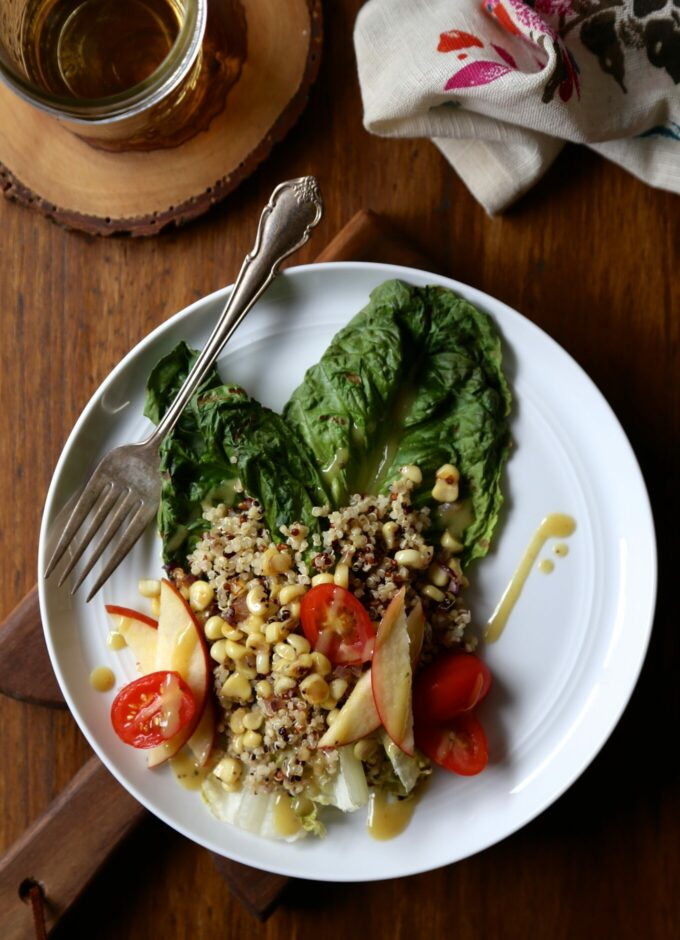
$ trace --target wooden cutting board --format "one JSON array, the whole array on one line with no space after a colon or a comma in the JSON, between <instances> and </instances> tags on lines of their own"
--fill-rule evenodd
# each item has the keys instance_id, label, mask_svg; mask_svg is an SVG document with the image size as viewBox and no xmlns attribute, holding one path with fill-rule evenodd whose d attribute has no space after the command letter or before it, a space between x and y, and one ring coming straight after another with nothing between
<instances>
[{"instance_id":1,"label":"wooden cutting board","mask_svg":"<svg viewBox=\"0 0 680 940\"><path fill-rule=\"evenodd\" d=\"M3 940L30 940L36 936L29 907L20 897L20 888L35 880L42 887L46 901L45 915L48 931L54 926L92 880L109 856L146 815L146 811L113 777L94 755L41 817L24 834L0 860L0 910L3 914ZM67 707L51 667L43 634L36 586L0 625L0 692L26 703L49 707ZM427 260L384 220L369 211L358 212L317 258L317 262L357 260L384 262L428 269ZM275 908L289 879L283 876L259 871L216 855L214 862L235 896L259 919L264 920Z\"/></svg>"}]
</instances>

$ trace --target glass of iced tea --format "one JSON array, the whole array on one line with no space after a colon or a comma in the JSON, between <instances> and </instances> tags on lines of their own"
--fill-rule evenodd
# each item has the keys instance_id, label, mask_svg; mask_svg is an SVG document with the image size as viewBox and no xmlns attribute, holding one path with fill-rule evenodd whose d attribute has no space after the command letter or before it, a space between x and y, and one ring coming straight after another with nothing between
<instances>
[{"instance_id":1,"label":"glass of iced tea","mask_svg":"<svg viewBox=\"0 0 680 940\"><path fill-rule=\"evenodd\" d=\"M202 46L207 22L207 0L2 0L0 7L0 78L24 100L59 119L68 129L98 147L111 150L152 149L177 145L197 130L192 130L192 115L200 95Z\"/></svg>"}]
</instances>

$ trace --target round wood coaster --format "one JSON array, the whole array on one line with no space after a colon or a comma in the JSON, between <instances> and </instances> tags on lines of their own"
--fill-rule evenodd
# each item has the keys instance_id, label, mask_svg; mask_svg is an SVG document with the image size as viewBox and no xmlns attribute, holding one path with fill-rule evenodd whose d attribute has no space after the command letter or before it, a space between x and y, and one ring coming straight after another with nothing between
<instances>
[{"instance_id":1,"label":"round wood coaster","mask_svg":"<svg viewBox=\"0 0 680 940\"><path fill-rule=\"evenodd\" d=\"M269 153L274 143L282 139L302 112L319 66L322 37L321 0L286 0L283 12L281 0L229 0L240 13L232 19L239 33L231 38L229 67L231 79L223 109L209 123L207 129L175 147L148 151L107 152L92 146L70 133L55 119L25 103L0 83L0 183L6 196L38 210L62 225L95 234L153 235L168 225L179 225L198 216L235 188Z\"/></svg>"}]
</instances>

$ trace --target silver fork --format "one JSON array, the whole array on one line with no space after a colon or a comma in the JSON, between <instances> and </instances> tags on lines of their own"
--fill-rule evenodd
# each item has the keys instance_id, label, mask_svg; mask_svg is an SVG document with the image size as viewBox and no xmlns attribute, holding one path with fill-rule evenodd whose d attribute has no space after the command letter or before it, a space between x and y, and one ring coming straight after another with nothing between
<instances>
[{"instance_id":1,"label":"silver fork","mask_svg":"<svg viewBox=\"0 0 680 940\"><path fill-rule=\"evenodd\" d=\"M159 451L161 442L171 430L223 347L243 318L277 274L280 263L305 243L322 216L323 206L318 184L314 177L308 176L279 184L274 191L261 216L253 249L245 258L232 292L210 337L173 402L151 435L141 442L117 447L101 460L78 498L46 568L45 577L49 577L70 544L72 553L59 580L60 587L99 531L100 536L71 590L73 595L119 531L105 566L87 597L87 602L95 595L131 549L156 514L160 498Z\"/></svg>"}]
</instances>

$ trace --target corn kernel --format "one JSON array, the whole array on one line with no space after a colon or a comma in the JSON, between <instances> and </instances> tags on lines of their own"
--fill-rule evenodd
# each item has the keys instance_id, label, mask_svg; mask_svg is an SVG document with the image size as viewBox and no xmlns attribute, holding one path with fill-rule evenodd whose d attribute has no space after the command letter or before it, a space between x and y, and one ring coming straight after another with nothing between
<instances>
[{"instance_id":1,"label":"corn kernel","mask_svg":"<svg viewBox=\"0 0 680 940\"><path fill-rule=\"evenodd\" d=\"M232 748L235 753L240 754L242 753L244 748L243 741L243 733L236 735L232 738L231 745Z\"/></svg>"},{"instance_id":2,"label":"corn kernel","mask_svg":"<svg viewBox=\"0 0 680 940\"><path fill-rule=\"evenodd\" d=\"M320 704L328 697L329 691L329 687L325 679L316 673L313 673L305 678L300 684L300 692L303 698L311 704Z\"/></svg>"},{"instance_id":3,"label":"corn kernel","mask_svg":"<svg viewBox=\"0 0 680 940\"><path fill-rule=\"evenodd\" d=\"M262 735L257 732L252 730L249 730L245 732L243 739L244 748L251 750L260 746L263 740Z\"/></svg>"},{"instance_id":4,"label":"corn kernel","mask_svg":"<svg viewBox=\"0 0 680 940\"><path fill-rule=\"evenodd\" d=\"M214 587L206 581L198 580L190 584L189 593L189 601L191 608L195 611L200 611L204 610L210 606L214 599L215 594Z\"/></svg>"},{"instance_id":5,"label":"corn kernel","mask_svg":"<svg viewBox=\"0 0 680 940\"><path fill-rule=\"evenodd\" d=\"M306 588L304 585L296 584L290 584L284 586L279 593L278 599L281 606L287 606L292 601L302 596L306 592Z\"/></svg>"},{"instance_id":6,"label":"corn kernel","mask_svg":"<svg viewBox=\"0 0 680 940\"><path fill-rule=\"evenodd\" d=\"M446 586L450 578L450 575L445 567L436 563L432 563L428 569L427 575L430 582L437 587L441 588Z\"/></svg>"},{"instance_id":7,"label":"corn kernel","mask_svg":"<svg viewBox=\"0 0 680 940\"><path fill-rule=\"evenodd\" d=\"M229 639L235 642L239 642L244 638L244 633L240 630L225 623L225 627L223 629L223 636L227 639Z\"/></svg>"},{"instance_id":8,"label":"corn kernel","mask_svg":"<svg viewBox=\"0 0 680 940\"><path fill-rule=\"evenodd\" d=\"M243 720L248 713L246 709L241 707L232 712L229 719L229 729L236 734L242 734L245 730Z\"/></svg>"},{"instance_id":9,"label":"corn kernel","mask_svg":"<svg viewBox=\"0 0 680 940\"><path fill-rule=\"evenodd\" d=\"M161 587L161 583L159 580L151 579L141 579L138 583L138 591L141 596L151 599L160 596Z\"/></svg>"},{"instance_id":10,"label":"corn kernel","mask_svg":"<svg viewBox=\"0 0 680 940\"><path fill-rule=\"evenodd\" d=\"M270 549L265 554L262 567L263 573L268 576L274 575L288 571L292 566L292 559L290 554L286 551L279 552L275 549Z\"/></svg>"},{"instance_id":11,"label":"corn kernel","mask_svg":"<svg viewBox=\"0 0 680 940\"><path fill-rule=\"evenodd\" d=\"M232 785L238 782L241 776L242 770L242 762L228 756L221 759L212 772L225 784Z\"/></svg>"},{"instance_id":12,"label":"corn kernel","mask_svg":"<svg viewBox=\"0 0 680 940\"><path fill-rule=\"evenodd\" d=\"M230 640L225 640L225 650L228 657L235 661L243 659L248 653L248 649L243 645Z\"/></svg>"},{"instance_id":13,"label":"corn kernel","mask_svg":"<svg viewBox=\"0 0 680 940\"><path fill-rule=\"evenodd\" d=\"M282 659L292 662L296 658L296 654L294 648L286 643L280 642L275 645L274 652Z\"/></svg>"},{"instance_id":14,"label":"corn kernel","mask_svg":"<svg viewBox=\"0 0 680 940\"><path fill-rule=\"evenodd\" d=\"M313 576L311 580L311 586L313 587L317 586L321 584L334 584L335 580L334 575L327 572L323 572Z\"/></svg>"},{"instance_id":15,"label":"corn kernel","mask_svg":"<svg viewBox=\"0 0 680 940\"><path fill-rule=\"evenodd\" d=\"M459 489L458 484L449 484L442 480L437 480L432 490L432 497L437 501L451 503L457 501L459 494Z\"/></svg>"},{"instance_id":16,"label":"corn kernel","mask_svg":"<svg viewBox=\"0 0 680 940\"><path fill-rule=\"evenodd\" d=\"M252 697L252 688L249 679L239 672L232 673L221 687L220 693L221 697L239 699L243 701L249 701Z\"/></svg>"},{"instance_id":17,"label":"corn kernel","mask_svg":"<svg viewBox=\"0 0 680 940\"><path fill-rule=\"evenodd\" d=\"M400 472L402 476L417 485L422 482L422 473L419 467L412 465L405 465L400 468Z\"/></svg>"},{"instance_id":18,"label":"corn kernel","mask_svg":"<svg viewBox=\"0 0 680 940\"><path fill-rule=\"evenodd\" d=\"M226 645L228 641L224 639L220 639L211 645L210 650L210 656L217 662L221 664L225 662L227 658Z\"/></svg>"},{"instance_id":19,"label":"corn kernel","mask_svg":"<svg viewBox=\"0 0 680 940\"><path fill-rule=\"evenodd\" d=\"M243 723L246 730L256 730L261 726L264 719L262 712L258 709L254 709L246 714L243 719Z\"/></svg>"},{"instance_id":20,"label":"corn kernel","mask_svg":"<svg viewBox=\"0 0 680 940\"><path fill-rule=\"evenodd\" d=\"M290 677L282 676L276 679L274 683L274 691L278 696L294 688L296 684L295 680Z\"/></svg>"},{"instance_id":21,"label":"corn kernel","mask_svg":"<svg viewBox=\"0 0 680 940\"><path fill-rule=\"evenodd\" d=\"M327 725L330 726L337 718L339 714L339 710L334 708L327 713L326 719Z\"/></svg>"},{"instance_id":22,"label":"corn kernel","mask_svg":"<svg viewBox=\"0 0 680 940\"><path fill-rule=\"evenodd\" d=\"M365 738L358 741L354 746L353 750L354 756L363 761L369 760L375 753L377 749L377 740L370 738Z\"/></svg>"},{"instance_id":23,"label":"corn kernel","mask_svg":"<svg viewBox=\"0 0 680 940\"><path fill-rule=\"evenodd\" d=\"M266 616L269 611L269 605L266 599L262 585L258 583L252 588L248 592L246 596L246 606L251 614Z\"/></svg>"},{"instance_id":24,"label":"corn kernel","mask_svg":"<svg viewBox=\"0 0 680 940\"><path fill-rule=\"evenodd\" d=\"M395 553L394 557L397 564L416 569L424 568L430 560L414 549L404 549Z\"/></svg>"},{"instance_id":25,"label":"corn kernel","mask_svg":"<svg viewBox=\"0 0 680 940\"><path fill-rule=\"evenodd\" d=\"M445 598L445 594L439 588L432 584L426 584L420 590L421 594L438 603L441 603Z\"/></svg>"},{"instance_id":26,"label":"corn kernel","mask_svg":"<svg viewBox=\"0 0 680 940\"><path fill-rule=\"evenodd\" d=\"M268 651L258 651L256 658L256 672L261 675L267 675L270 671L270 655Z\"/></svg>"},{"instance_id":27,"label":"corn kernel","mask_svg":"<svg viewBox=\"0 0 680 940\"><path fill-rule=\"evenodd\" d=\"M249 680L255 679L257 676L256 668L247 661L242 659L235 662L236 671L242 676Z\"/></svg>"},{"instance_id":28,"label":"corn kernel","mask_svg":"<svg viewBox=\"0 0 680 940\"><path fill-rule=\"evenodd\" d=\"M268 651L269 647L269 643L268 643L265 635L261 633L255 633L248 636L246 640L246 646L249 650L264 651Z\"/></svg>"},{"instance_id":29,"label":"corn kernel","mask_svg":"<svg viewBox=\"0 0 680 940\"><path fill-rule=\"evenodd\" d=\"M308 670L313 668L314 664L311 653L305 653L300 655L299 655L295 662L298 667L303 670Z\"/></svg>"},{"instance_id":30,"label":"corn kernel","mask_svg":"<svg viewBox=\"0 0 680 940\"><path fill-rule=\"evenodd\" d=\"M319 675L324 676L328 675L332 670L332 665L329 659L321 652L314 651L311 654L313 668Z\"/></svg>"},{"instance_id":31,"label":"corn kernel","mask_svg":"<svg viewBox=\"0 0 680 940\"><path fill-rule=\"evenodd\" d=\"M349 585L349 565L340 562L336 567L334 575L334 584L348 590Z\"/></svg>"},{"instance_id":32,"label":"corn kernel","mask_svg":"<svg viewBox=\"0 0 680 940\"><path fill-rule=\"evenodd\" d=\"M273 688L270 682L266 680L261 680L256 683L255 689L257 696L265 700L270 698L273 694Z\"/></svg>"},{"instance_id":33,"label":"corn kernel","mask_svg":"<svg viewBox=\"0 0 680 940\"><path fill-rule=\"evenodd\" d=\"M267 642L271 644L278 643L282 638L282 625L276 621L272 623L268 623L265 628L265 637Z\"/></svg>"},{"instance_id":34,"label":"corn kernel","mask_svg":"<svg viewBox=\"0 0 680 940\"><path fill-rule=\"evenodd\" d=\"M389 521L382 526L382 533L386 546L390 549L396 547L397 541L397 537L399 530L399 525L393 521Z\"/></svg>"},{"instance_id":35,"label":"corn kernel","mask_svg":"<svg viewBox=\"0 0 680 940\"><path fill-rule=\"evenodd\" d=\"M223 618L217 615L216 615L209 618L204 625L204 634L208 640L216 640L223 637L223 630L225 626L228 626Z\"/></svg>"},{"instance_id":36,"label":"corn kernel","mask_svg":"<svg viewBox=\"0 0 680 940\"><path fill-rule=\"evenodd\" d=\"M287 643L299 654L309 653L311 648L309 641L303 636L296 633L292 633L287 638Z\"/></svg>"},{"instance_id":37,"label":"corn kernel","mask_svg":"<svg viewBox=\"0 0 680 940\"><path fill-rule=\"evenodd\" d=\"M348 684L347 680L341 678L337 678L331 681L329 688L331 696L336 700L340 700L347 690Z\"/></svg>"}]
</instances>

